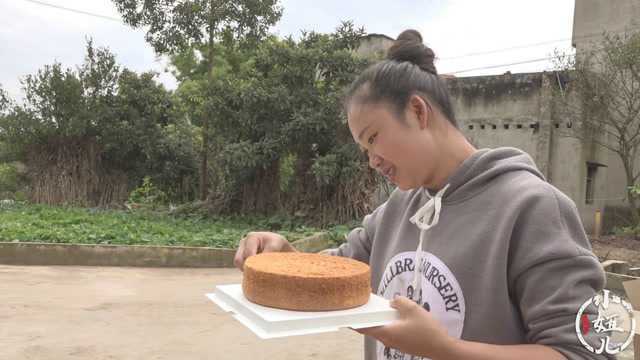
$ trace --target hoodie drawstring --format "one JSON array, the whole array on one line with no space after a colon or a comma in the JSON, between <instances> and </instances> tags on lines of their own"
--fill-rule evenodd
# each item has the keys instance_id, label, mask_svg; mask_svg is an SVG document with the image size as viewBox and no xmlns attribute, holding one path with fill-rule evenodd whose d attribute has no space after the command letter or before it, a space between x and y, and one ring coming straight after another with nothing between
<instances>
[{"instance_id":1,"label":"hoodie drawstring","mask_svg":"<svg viewBox=\"0 0 640 360\"><path fill-rule=\"evenodd\" d=\"M422 263L424 238L426 237L426 231L438 223L442 204L442 198L444 195L450 184L446 184L441 190L437 192L435 196L429 199L426 204L416 211L416 213L410 218L410 222L414 223L420 230L419 243L416 252L413 283L412 284L416 298L421 291L421 281L418 281ZM426 193L426 191L423 187L423 192Z\"/></svg>"}]
</instances>

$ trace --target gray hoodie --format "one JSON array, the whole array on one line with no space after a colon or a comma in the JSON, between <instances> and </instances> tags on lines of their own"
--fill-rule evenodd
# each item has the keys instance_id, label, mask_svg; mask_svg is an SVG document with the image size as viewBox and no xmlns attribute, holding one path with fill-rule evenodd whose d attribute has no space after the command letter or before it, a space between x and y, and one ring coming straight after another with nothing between
<instances>
[{"instance_id":1,"label":"gray hoodie","mask_svg":"<svg viewBox=\"0 0 640 360\"><path fill-rule=\"evenodd\" d=\"M595 355L580 344L576 332L576 315L582 304L604 287L605 277L601 265L593 254L574 203L566 196L546 181L528 154L513 148L482 149L463 162L447 181L448 186L436 194L424 189L405 191L395 190L387 201L364 219L363 226L350 232L346 243L333 250L334 255L351 257L369 264L372 272L372 288L375 293L389 299L398 294L411 298L426 309L447 328L450 335L465 340L496 344L541 344L553 347L570 359L605 359L604 355ZM365 341L365 359L415 359L368 337ZM415 272L415 263L422 264Z\"/></svg>"}]
</instances>

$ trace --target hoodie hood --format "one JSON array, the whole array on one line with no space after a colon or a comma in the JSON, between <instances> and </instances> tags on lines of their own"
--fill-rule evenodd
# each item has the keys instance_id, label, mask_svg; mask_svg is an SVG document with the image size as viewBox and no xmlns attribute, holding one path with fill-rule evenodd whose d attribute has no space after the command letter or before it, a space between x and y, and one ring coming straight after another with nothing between
<instances>
[{"instance_id":1,"label":"hoodie hood","mask_svg":"<svg viewBox=\"0 0 640 360\"><path fill-rule=\"evenodd\" d=\"M444 204L463 201L472 197L479 193L496 177L505 173L515 171L526 171L545 181L544 176L536 166L532 158L527 153L515 148L503 147L494 149L480 149L462 163L446 181L449 186L441 198ZM427 190L428 195L431 197L435 196L437 192L432 190Z\"/></svg>"},{"instance_id":2,"label":"hoodie hood","mask_svg":"<svg viewBox=\"0 0 640 360\"><path fill-rule=\"evenodd\" d=\"M417 245L414 263L419 265L415 268L412 285L415 290L420 292L421 284L419 277L422 270L420 266L424 255L423 250L429 230L438 224L442 207L444 205L466 200L481 192L490 182L493 178L507 172L524 170L530 172L543 180L545 179L529 155L517 149L504 147L496 149L483 149L476 152L462 163L460 167L451 175L443 188L436 192L423 188L423 192L427 193L429 200L410 217L410 222L416 225L420 230L419 240Z\"/></svg>"}]
</instances>

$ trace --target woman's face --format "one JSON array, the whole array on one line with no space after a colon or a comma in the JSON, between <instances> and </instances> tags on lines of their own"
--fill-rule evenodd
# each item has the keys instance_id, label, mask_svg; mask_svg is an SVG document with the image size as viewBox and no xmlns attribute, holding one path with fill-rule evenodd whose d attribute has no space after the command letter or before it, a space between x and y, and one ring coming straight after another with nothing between
<instances>
[{"instance_id":1,"label":"woman's face","mask_svg":"<svg viewBox=\"0 0 640 360\"><path fill-rule=\"evenodd\" d=\"M355 141L368 156L370 166L396 185L402 190L406 190L429 185L432 181L438 155L431 131L427 124L430 120L427 104L420 98L416 96L411 99L404 113L404 119L398 116L390 105L385 103L375 104L351 104L348 110L348 122L351 133Z\"/></svg>"}]
</instances>

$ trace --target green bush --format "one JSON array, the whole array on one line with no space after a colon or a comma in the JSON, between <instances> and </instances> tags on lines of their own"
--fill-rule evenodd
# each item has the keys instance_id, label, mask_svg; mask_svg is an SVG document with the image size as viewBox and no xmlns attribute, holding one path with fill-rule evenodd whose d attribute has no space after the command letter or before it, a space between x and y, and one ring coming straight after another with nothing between
<instances>
[{"instance_id":1,"label":"green bush","mask_svg":"<svg viewBox=\"0 0 640 360\"><path fill-rule=\"evenodd\" d=\"M620 229L621 232L628 235L631 235L639 239L640 239L640 223L637 223L637 224ZM640 184L635 184L637 185L632 186L629 188L631 195L636 197L636 198L640 197Z\"/></svg>"},{"instance_id":2,"label":"green bush","mask_svg":"<svg viewBox=\"0 0 640 360\"><path fill-rule=\"evenodd\" d=\"M293 154L289 154L281 160L280 167L280 192L286 193L290 190L294 180L295 174L295 164L297 157Z\"/></svg>"},{"instance_id":3,"label":"green bush","mask_svg":"<svg viewBox=\"0 0 640 360\"><path fill-rule=\"evenodd\" d=\"M632 236L638 238L640 238L640 224L633 226L623 226L614 228L614 235L619 236Z\"/></svg>"},{"instance_id":4,"label":"green bush","mask_svg":"<svg viewBox=\"0 0 640 360\"><path fill-rule=\"evenodd\" d=\"M14 196L14 200L20 202L26 202L28 198L26 192L24 191L17 191L13 194Z\"/></svg>"},{"instance_id":5,"label":"green bush","mask_svg":"<svg viewBox=\"0 0 640 360\"><path fill-rule=\"evenodd\" d=\"M346 242L346 237L350 231L350 227L346 225L337 225L330 228L328 232L331 248L339 247L339 246Z\"/></svg>"},{"instance_id":6,"label":"green bush","mask_svg":"<svg viewBox=\"0 0 640 360\"><path fill-rule=\"evenodd\" d=\"M264 230L263 224L269 219L253 217L220 217L203 219L199 218L177 218L153 212L132 212L51 206L14 202L9 206L0 208L0 238L4 241L89 244L154 245L197 246L235 248L243 236L250 231ZM295 241L311 235L322 230L301 225L292 225L291 229L284 229L277 231L291 241Z\"/></svg>"},{"instance_id":7,"label":"green bush","mask_svg":"<svg viewBox=\"0 0 640 360\"><path fill-rule=\"evenodd\" d=\"M144 177L142 185L135 189L130 193L128 201L129 203L146 205L153 206L166 205L168 200L167 195L162 191L157 188L152 182L149 176Z\"/></svg>"},{"instance_id":8,"label":"green bush","mask_svg":"<svg viewBox=\"0 0 640 360\"><path fill-rule=\"evenodd\" d=\"M15 166L5 163L0 163L0 198L1 194L14 193L19 190L20 185L19 182L19 176Z\"/></svg>"}]
</instances>

